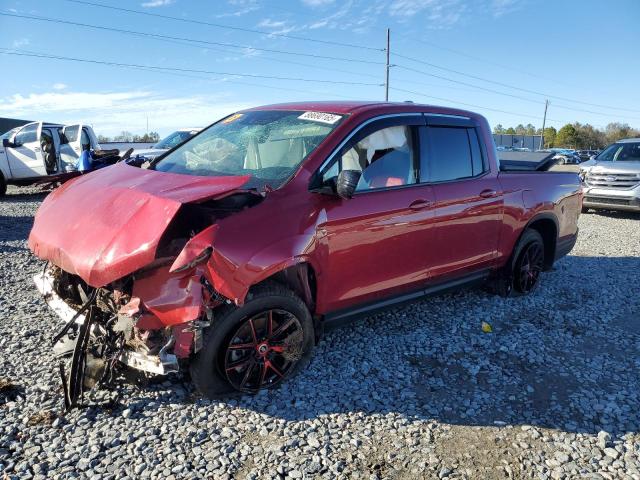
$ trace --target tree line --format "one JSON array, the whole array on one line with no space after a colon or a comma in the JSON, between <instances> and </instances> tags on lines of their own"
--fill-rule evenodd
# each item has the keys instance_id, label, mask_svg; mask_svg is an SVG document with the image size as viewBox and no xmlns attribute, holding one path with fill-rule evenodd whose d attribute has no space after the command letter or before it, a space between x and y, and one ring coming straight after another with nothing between
<instances>
[{"instance_id":1,"label":"tree line","mask_svg":"<svg viewBox=\"0 0 640 480\"><path fill-rule=\"evenodd\" d=\"M115 142L130 143L134 142L153 143L157 143L160 139L160 135L156 132L149 132L142 135L135 135L130 132L126 131L122 131L120 134L113 137L110 137L102 135L98 135L98 141L102 143L111 142Z\"/></svg>"},{"instance_id":2,"label":"tree line","mask_svg":"<svg viewBox=\"0 0 640 480\"><path fill-rule=\"evenodd\" d=\"M551 148L556 147L563 148L586 149L601 149L609 144L624 138L640 137L640 130L632 128L628 124L615 122L609 123L604 129L600 129L588 124L583 124L577 122L565 125L558 130L553 127L548 127L544 129L544 148ZM541 135L541 128L537 128L530 124L524 125L520 124L515 127L504 128L500 123L494 127L494 134L533 135Z\"/></svg>"}]
</instances>

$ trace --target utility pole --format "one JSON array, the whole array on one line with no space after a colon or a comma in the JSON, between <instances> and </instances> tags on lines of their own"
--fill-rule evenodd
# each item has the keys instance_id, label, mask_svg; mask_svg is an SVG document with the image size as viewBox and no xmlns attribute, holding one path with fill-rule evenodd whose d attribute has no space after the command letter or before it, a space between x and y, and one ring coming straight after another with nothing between
<instances>
[{"instance_id":1,"label":"utility pole","mask_svg":"<svg viewBox=\"0 0 640 480\"><path fill-rule=\"evenodd\" d=\"M542 150L544 147L544 131L546 123L546 118L549 101L547 98L545 101L545 106L543 120L541 135L540 147L539 150Z\"/></svg>"},{"instance_id":2,"label":"utility pole","mask_svg":"<svg viewBox=\"0 0 640 480\"><path fill-rule=\"evenodd\" d=\"M390 59L390 30L391 29L387 28L387 32L386 55L386 68L385 91L385 101L389 101L389 81Z\"/></svg>"}]
</instances>

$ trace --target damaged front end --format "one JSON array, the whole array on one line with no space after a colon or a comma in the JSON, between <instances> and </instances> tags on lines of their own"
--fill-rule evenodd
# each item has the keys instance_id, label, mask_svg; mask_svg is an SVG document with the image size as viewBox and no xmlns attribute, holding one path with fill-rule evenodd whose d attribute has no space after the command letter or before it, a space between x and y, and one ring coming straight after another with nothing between
<instances>
[{"instance_id":1,"label":"damaged front end","mask_svg":"<svg viewBox=\"0 0 640 480\"><path fill-rule=\"evenodd\" d=\"M202 344L202 330L210 325L213 309L224 300L215 295L200 271L185 271L173 274L168 271L172 262L166 261L164 265L129 276L106 287L92 288L79 277L68 273L55 266L49 266L35 278L35 283L47 303L65 323L53 339L53 349L56 356L70 358L67 368L61 361L60 368L65 394L65 405L68 410L77 405L84 391L100 386L113 386L122 366L127 366L147 374L164 375L180 371L180 363L199 350Z\"/></svg>"},{"instance_id":2,"label":"damaged front end","mask_svg":"<svg viewBox=\"0 0 640 480\"><path fill-rule=\"evenodd\" d=\"M84 392L98 386L113 385L123 367L130 367L147 374L164 375L175 372L201 347L203 330L211 324L214 309L232 297L225 294L226 284L217 272L231 267L213 246L219 220L262 201L263 196L254 191L239 190L247 178L203 179L144 171L128 166L114 168L97 175L84 177L69 188L50 195L39 209L28 243L36 255L48 262L44 271L35 277L37 287L47 303L63 321L63 326L53 339L55 356L69 358L66 366L61 362L60 372L63 379L67 409L77 406ZM89 192L100 199L91 211L76 207ZM109 176L117 183L120 187L111 187ZM160 179L146 178L151 175L161 175ZM123 182L129 182L128 188L122 188Z\"/></svg>"}]
</instances>

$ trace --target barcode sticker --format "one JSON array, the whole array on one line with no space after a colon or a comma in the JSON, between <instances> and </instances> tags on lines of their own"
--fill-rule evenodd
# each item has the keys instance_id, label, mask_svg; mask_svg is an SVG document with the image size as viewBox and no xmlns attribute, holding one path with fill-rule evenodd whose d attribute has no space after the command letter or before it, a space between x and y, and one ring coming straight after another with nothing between
<instances>
[{"instance_id":1,"label":"barcode sticker","mask_svg":"<svg viewBox=\"0 0 640 480\"><path fill-rule=\"evenodd\" d=\"M343 116L328 113L311 111L308 111L298 117L298 119L305 120L313 121L332 125L338 122Z\"/></svg>"}]
</instances>

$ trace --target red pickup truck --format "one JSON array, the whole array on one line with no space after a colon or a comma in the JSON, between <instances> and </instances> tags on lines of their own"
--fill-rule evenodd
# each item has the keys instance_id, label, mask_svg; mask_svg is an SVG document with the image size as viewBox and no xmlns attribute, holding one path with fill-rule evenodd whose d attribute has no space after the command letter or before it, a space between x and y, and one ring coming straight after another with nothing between
<instances>
[{"instance_id":1,"label":"red pickup truck","mask_svg":"<svg viewBox=\"0 0 640 480\"><path fill-rule=\"evenodd\" d=\"M84 389L113 377L116 366L124 364L150 373L165 374L189 366L194 383L204 395L213 396L231 391L253 392L276 385L299 370L309 358L325 325L447 289L488 281L503 295L531 293L540 281L541 273L573 248L577 235L577 219L581 210L581 187L576 173L501 170L487 120L469 111L408 103L316 102L265 106L235 113L209 126L186 143L143 165L123 162L64 184L45 199L37 214L29 240L31 250L50 265L36 279L37 287L66 323L55 338L58 353L72 353L70 374L63 370L69 405L74 403Z\"/></svg>"}]
</instances>

